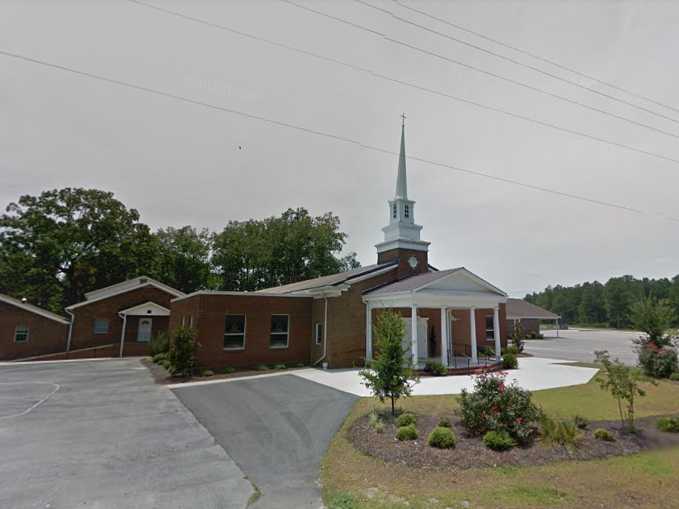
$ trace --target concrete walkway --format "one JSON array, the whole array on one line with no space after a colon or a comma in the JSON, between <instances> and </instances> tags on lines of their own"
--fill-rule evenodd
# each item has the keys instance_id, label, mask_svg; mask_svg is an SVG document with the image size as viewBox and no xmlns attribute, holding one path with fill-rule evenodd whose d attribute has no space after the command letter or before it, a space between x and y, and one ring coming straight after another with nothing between
<instances>
[{"instance_id":1,"label":"concrete walkway","mask_svg":"<svg viewBox=\"0 0 679 509\"><path fill-rule=\"evenodd\" d=\"M147 369L137 360L101 360L93 362L80 361L1 365L0 373L0 507L16 509L69 509L80 507L103 509L189 509L244 509L254 490L242 472L208 432L167 388L155 384Z\"/></svg>"}]
</instances>

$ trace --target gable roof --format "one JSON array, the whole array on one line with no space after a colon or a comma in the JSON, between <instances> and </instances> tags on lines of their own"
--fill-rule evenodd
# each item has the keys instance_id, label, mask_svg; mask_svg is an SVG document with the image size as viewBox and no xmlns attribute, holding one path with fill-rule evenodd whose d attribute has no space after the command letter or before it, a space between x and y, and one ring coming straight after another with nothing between
<instances>
[{"instance_id":1,"label":"gable roof","mask_svg":"<svg viewBox=\"0 0 679 509\"><path fill-rule=\"evenodd\" d=\"M39 315L57 322L68 325L70 322L64 317L34 305L27 303L4 294L0 294L0 301L1 301L29 312Z\"/></svg>"},{"instance_id":2,"label":"gable roof","mask_svg":"<svg viewBox=\"0 0 679 509\"><path fill-rule=\"evenodd\" d=\"M541 307L521 299L513 298L509 298L507 301L507 319L537 319L552 320L559 319L561 315L558 315Z\"/></svg>"},{"instance_id":3,"label":"gable roof","mask_svg":"<svg viewBox=\"0 0 679 509\"><path fill-rule=\"evenodd\" d=\"M360 278L365 277L374 276L397 267L397 261L387 263L371 265L343 272L275 287L260 290L255 293L284 294L311 290L317 288L332 286L337 286L343 283L349 283L354 282Z\"/></svg>"},{"instance_id":4,"label":"gable roof","mask_svg":"<svg viewBox=\"0 0 679 509\"><path fill-rule=\"evenodd\" d=\"M169 316L171 310L151 301L146 302L118 312L119 315L138 316Z\"/></svg>"},{"instance_id":5,"label":"gable roof","mask_svg":"<svg viewBox=\"0 0 679 509\"><path fill-rule=\"evenodd\" d=\"M394 282L366 292L367 295L374 296L406 292L417 291L426 288L434 283L445 279L455 274L463 274L479 285L494 293L504 296L507 296L503 291L476 275L464 267L423 273Z\"/></svg>"},{"instance_id":6,"label":"gable roof","mask_svg":"<svg viewBox=\"0 0 679 509\"><path fill-rule=\"evenodd\" d=\"M67 307L66 310L69 310L89 304L117 295L141 288L147 286L153 286L176 297L180 297L185 295L184 293L147 276L140 276L135 278L99 289L91 291L85 294L85 300Z\"/></svg>"}]
</instances>

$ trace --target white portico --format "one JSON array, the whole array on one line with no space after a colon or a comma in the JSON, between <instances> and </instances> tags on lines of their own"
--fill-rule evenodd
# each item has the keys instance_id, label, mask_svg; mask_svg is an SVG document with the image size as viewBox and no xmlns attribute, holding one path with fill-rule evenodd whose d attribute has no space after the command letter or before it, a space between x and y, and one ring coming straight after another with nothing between
<instances>
[{"instance_id":1,"label":"white portico","mask_svg":"<svg viewBox=\"0 0 679 509\"><path fill-rule=\"evenodd\" d=\"M392 283L364 294L363 299L366 306L366 358L371 360L373 351L373 310L386 308L403 309L410 309L411 318L408 322L410 329L406 335L410 338L411 358L415 367L421 367L429 359L437 359L438 355L432 356L423 342L421 336L423 329L420 323L424 319L419 312L426 310L430 318L434 308L439 312L440 324L437 328L439 332L437 339L440 343L440 362L447 367L456 355L469 356L472 366L479 366L479 344L485 344L491 334L496 359L499 359L502 345L500 311L500 307L506 303L507 295L501 290L464 268L427 272ZM468 314L468 331L460 331L458 324L453 335L455 316L460 314L461 310ZM486 314L488 325L477 323L477 317L482 309ZM454 342L463 340L466 346L468 341L469 350Z\"/></svg>"}]
</instances>

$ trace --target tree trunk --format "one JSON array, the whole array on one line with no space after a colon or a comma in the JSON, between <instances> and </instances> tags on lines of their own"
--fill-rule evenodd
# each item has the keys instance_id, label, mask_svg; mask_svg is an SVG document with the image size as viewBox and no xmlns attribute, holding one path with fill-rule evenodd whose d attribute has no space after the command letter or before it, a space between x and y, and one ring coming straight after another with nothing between
<instances>
[{"instance_id":1,"label":"tree trunk","mask_svg":"<svg viewBox=\"0 0 679 509\"><path fill-rule=\"evenodd\" d=\"M393 394L391 397L391 412L393 417L395 417L395 402Z\"/></svg>"}]
</instances>

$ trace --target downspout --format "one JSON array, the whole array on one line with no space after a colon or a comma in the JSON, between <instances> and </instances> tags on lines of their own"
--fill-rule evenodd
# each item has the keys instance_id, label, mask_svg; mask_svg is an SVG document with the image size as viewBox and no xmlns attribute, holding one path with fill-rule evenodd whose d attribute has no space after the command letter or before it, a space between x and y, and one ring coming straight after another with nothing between
<instances>
[{"instance_id":1,"label":"downspout","mask_svg":"<svg viewBox=\"0 0 679 509\"><path fill-rule=\"evenodd\" d=\"M126 320L127 316L126 314L122 315L119 312L119 315L123 320L120 343L120 352L119 354L120 358L123 358L123 353L124 341L126 330Z\"/></svg>"},{"instance_id":2,"label":"downspout","mask_svg":"<svg viewBox=\"0 0 679 509\"><path fill-rule=\"evenodd\" d=\"M325 359L327 355L327 315L328 311L327 302L327 297L324 297L324 314L323 337L323 353L321 357L313 364L316 365Z\"/></svg>"},{"instance_id":3,"label":"downspout","mask_svg":"<svg viewBox=\"0 0 679 509\"><path fill-rule=\"evenodd\" d=\"M73 313L67 309L66 308L66 313L71 317L69 325L69 329L68 333L66 349L67 352L70 351L72 334L75 317Z\"/></svg>"}]
</instances>

